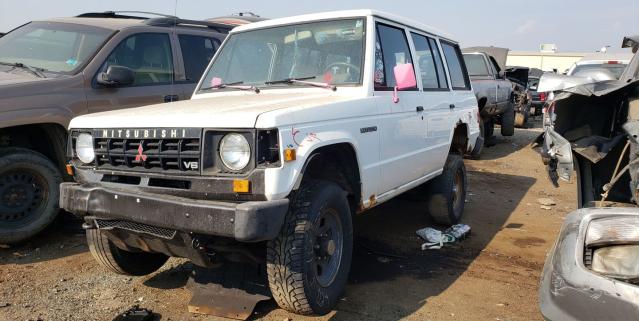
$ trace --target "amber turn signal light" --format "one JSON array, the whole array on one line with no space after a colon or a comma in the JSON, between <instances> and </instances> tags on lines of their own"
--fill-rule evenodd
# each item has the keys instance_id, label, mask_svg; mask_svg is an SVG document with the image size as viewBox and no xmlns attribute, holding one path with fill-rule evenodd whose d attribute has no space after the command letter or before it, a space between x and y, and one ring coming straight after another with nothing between
<instances>
[{"instance_id":1,"label":"amber turn signal light","mask_svg":"<svg viewBox=\"0 0 639 321\"><path fill-rule=\"evenodd\" d=\"M250 181L248 180L234 180L233 183L233 191L236 193L248 193L250 190Z\"/></svg>"},{"instance_id":2,"label":"amber turn signal light","mask_svg":"<svg viewBox=\"0 0 639 321\"><path fill-rule=\"evenodd\" d=\"M66 171L69 176L74 176L74 169L72 165L70 164L66 164Z\"/></svg>"},{"instance_id":3,"label":"amber turn signal light","mask_svg":"<svg viewBox=\"0 0 639 321\"><path fill-rule=\"evenodd\" d=\"M294 161L296 158L296 150L291 148L284 150L285 161L290 162L290 161Z\"/></svg>"}]
</instances>

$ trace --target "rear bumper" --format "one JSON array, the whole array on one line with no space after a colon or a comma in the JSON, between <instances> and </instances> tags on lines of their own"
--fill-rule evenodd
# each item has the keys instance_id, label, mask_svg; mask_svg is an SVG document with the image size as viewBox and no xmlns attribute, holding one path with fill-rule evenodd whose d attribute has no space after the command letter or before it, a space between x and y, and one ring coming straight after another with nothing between
<instances>
[{"instance_id":1,"label":"rear bumper","mask_svg":"<svg viewBox=\"0 0 639 321\"><path fill-rule=\"evenodd\" d=\"M288 207L288 199L269 201L261 201L238 203L197 200L188 198L146 193L134 193L110 189L97 185L82 185L75 183L63 183L60 187L60 207L80 217L90 216L108 220L122 220L184 232L206 235L230 237L243 242L256 242L273 239L277 236L283 223Z\"/></svg>"}]
</instances>

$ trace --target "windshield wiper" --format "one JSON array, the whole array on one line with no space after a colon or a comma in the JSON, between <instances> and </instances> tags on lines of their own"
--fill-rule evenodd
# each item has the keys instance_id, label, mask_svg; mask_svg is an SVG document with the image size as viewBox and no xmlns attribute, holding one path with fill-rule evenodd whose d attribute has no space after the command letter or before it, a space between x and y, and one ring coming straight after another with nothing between
<instances>
[{"instance_id":1,"label":"windshield wiper","mask_svg":"<svg viewBox=\"0 0 639 321\"><path fill-rule=\"evenodd\" d=\"M336 92L337 87L328 83L318 82L305 81L305 80L317 78L314 76L310 76L311 77L288 78L280 80L270 81L265 82L266 85L281 84L300 84L309 85L315 87L324 88L329 89Z\"/></svg>"},{"instance_id":2,"label":"windshield wiper","mask_svg":"<svg viewBox=\"0 0 639 321\"><path fill-rule=\"evenodd\" d=\"M34 75L40 78L46 78L46 76L40 71L47 71L43 68L38 68L31 66L18 62L14 63L0 62L0 65L4 65L11 66L15 68L20 68L28 71Z\"/></svg>"},{"instance_id":3,"label":"windshield wiper","mask_svg":"<svg viewBox=\"0 0 639 321\"><path fill-rule=\"evenodd\" d=\"M252 91L258 94L260 93L260 89L256 86L245 86L247 85L242 86L243 82L244 81L240 81L238 82L223 84L219 84L212 86L201 88L199 89L202 90L220 89L227 88L242 90L247 91Z\"/></svg>"}]
</instances>

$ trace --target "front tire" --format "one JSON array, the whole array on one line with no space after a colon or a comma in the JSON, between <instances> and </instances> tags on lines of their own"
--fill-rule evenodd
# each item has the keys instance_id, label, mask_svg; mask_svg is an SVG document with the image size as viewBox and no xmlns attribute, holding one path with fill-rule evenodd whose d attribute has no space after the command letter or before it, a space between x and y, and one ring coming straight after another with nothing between
<instances>
[{"instance_id":1,"label":"front tire","mask_svg":"<svg viewBox=\"0 0 639 321\"><path fill-rule=\"evenodd\" d=\"M55 219L59 211L59 186L62 182L62 177L59 170L53 162L40 153L24 148L8 148L0 151L0 244L14 244L31 238L49 226Z\"/></svg>"},{"instance_id":2,"label":"front tire","mask_svg":"<svg viewBox=\"0 0 639 321\"><path fill-rule=\"evenodd\" d=\"M90 251L93 256L99 264L114 273L132 276L142 276L150 274L156 271L164 265L169 257L161 253L139 252L132 252L121 249L116 246L108 238L105 233L97 229L90 229L86 231L86 236Z\"/></svg>"},{"instance_id":3,"label":"front tire","mask_svg":"<svg viewBox=\"0 0 639 321\"><path fill-rule=\"evenodd\" d=\"M351 213L345 191L334 183L325 181L309 181L304 183L292 198L284 226L277 238L268 242L267 249L267 270L269 285L274 298L280 307L294 313L308 315L312 314L323 315L331 311L336 304L345 287L351 265L353 240Z\"/></svg>"},{"instance_id":4,"label":"front tire","mask_svg":"<svg viewBox=\"0 0 639 321\"><path fill-rule=\"evenodd\" d=\"M502 136L513 136L515 131L515 114L513 106L513 104L511 101L510 106L507 111L502 114L501 119L501 132Z\"/></svg>"},{"instance_id":5,"label":"front tire","mask_svg":"<svg viewBox=\"0 0 639 321\"><path fill-rule=\"evenodd\" d=\"M466 170L461 156L457 154L449 154L442 174L428 183L426 187L428 206L428 212L435 222L444 225L453 225L460 222L464 212L467 187L467 183Z\"/></svg>"}]
</instances>

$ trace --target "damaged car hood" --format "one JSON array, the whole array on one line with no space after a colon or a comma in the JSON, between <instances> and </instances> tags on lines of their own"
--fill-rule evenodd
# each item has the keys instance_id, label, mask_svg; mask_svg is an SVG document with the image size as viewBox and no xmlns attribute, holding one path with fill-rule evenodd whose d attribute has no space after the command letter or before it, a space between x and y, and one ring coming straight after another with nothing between
<instances>
[{"instance_id":1,"label":"damaged car hood","mask_svg":"<svg viewBox=\"0 0 639 321\"><path fill-rule=\"evenodd\" d=\"M308 94L296 94L263 91L259 94L251 93L237 93L221 94L204 98L168 103L158 104L135 108L84 115L73 119L70 124L69 128L128 128L145 127L149 128L158 127L191 127L250 128L254 127L258 116L264 113L285 108L306 108L344 101L354 98L324 92Z\"/></svg>"}]
</instances>

